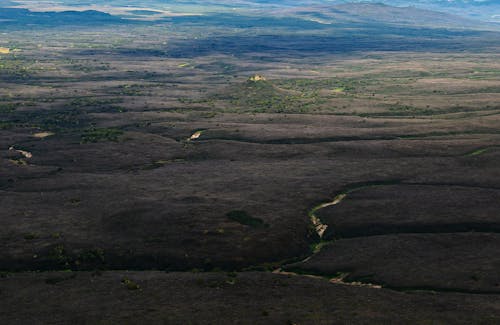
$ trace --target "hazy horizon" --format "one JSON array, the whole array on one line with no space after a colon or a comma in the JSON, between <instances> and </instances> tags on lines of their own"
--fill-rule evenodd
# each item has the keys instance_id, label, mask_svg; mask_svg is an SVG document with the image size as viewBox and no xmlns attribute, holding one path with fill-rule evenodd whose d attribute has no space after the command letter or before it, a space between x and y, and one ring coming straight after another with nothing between
<instances>
[{"instance_id":1,"label":"hazy horizon","mask_svg":"<svg viewBox=\"0 0 500 325\"><path fill-rule=\"evenodd\" d=\"M0 0L0 268L0 325L113 324L287 325L360 324L500 324L500 0L470 1L419 0L415 1L240 0L234 1Z\"/></svg>"},{"instance_id":2,"label":"hazy horizon","mask_svg":"<svg viewBox=\"0 0 500 325\"><path fill-rule=\"evenodd\" d=\"M381 3L392 6L403 7L413 7L444 12L469 18L493 22L500 22L500 2L493 0L419 0L415 1L399 0L386 1L380 0L347 1L341 0L320 0L298 1L294 0L276 1L258 0L224 1L195 1L191 0L169 1L148 0L144 1L125 1L121 0L101 1L52 0L43 2L31 0L1 0L0 7L8 7L12 6L40 11L67 10L81 10L87 8L110 12L109 8L123 8L132 7L144 9L163 10L182 13L197 13L211 11L241 10L246 9L256 10L268 8L293 8L315 6L323 6L353 3L369 3L376 4Z\"/></svg>"}]
</instances>

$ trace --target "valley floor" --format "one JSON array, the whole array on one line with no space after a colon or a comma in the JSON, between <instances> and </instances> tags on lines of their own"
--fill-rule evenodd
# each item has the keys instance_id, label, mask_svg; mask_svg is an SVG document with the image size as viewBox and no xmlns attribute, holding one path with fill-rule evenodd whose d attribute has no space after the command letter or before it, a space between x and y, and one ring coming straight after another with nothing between
<instances>
[{"instance_id":1,"label":"valley floor","mask_svg":"<svg viewBox=\"0 0 500 325\"><path fill-rule=\"evenodd\" d=\"M101 49L87 33L44 32L44 45L33 44L27 32L14 32L22 50L0 54L0 217L3 223L0 232L0 316L2 324L138 324L354 324L494 324L500 322L500 167L500 66L496 52L480 51L460 52L378 51L302 58L294 53L245 53L240 56L193 51L179 57L186 44L177 41L161 50L154 37L133 38L120 28L102 38Z\"/></svg>"}]
</instances>

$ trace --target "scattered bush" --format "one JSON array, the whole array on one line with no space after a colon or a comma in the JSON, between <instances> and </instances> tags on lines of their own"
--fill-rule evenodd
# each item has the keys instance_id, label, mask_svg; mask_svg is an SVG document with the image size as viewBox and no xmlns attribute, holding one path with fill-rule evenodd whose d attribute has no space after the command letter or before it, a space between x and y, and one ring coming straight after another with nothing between
<instances>
[{"instance_id":1,"label":"scattered bush","mask_svg":"<svg viewBox=\"0 0 500 325\"><path fill-rule=\"evenodd\" d=\"M140 288L140 286L136 283L128 278L124 277L121 282L123 283L128 290L139 290Z\"/></svg>"},{"instance_id":2,"label":"scattered bush","mask_svg":"<svg viewBox=\"0 0 500 325\"><path fill-rule=\"evenodd\" d=\"M258 228L267 227L267 226L262 219L253 217L248 214L247 212L240 210L235 210L226 214L226 215L230 220L235 221L241 224L256 228Z\"/></svg>"},{"instance_id":3,"label":"scattered bush","mask_svg":"<svg viewBox=\"0 0 500 325\"><path fill-rule=\"evenodd\" d=\"M123 133L124 132L118 129L108 128L92 128L85 130L81 137L81 143L94 143L102 141L112 141L116 142Z\"/></svg>"}]
</instances>

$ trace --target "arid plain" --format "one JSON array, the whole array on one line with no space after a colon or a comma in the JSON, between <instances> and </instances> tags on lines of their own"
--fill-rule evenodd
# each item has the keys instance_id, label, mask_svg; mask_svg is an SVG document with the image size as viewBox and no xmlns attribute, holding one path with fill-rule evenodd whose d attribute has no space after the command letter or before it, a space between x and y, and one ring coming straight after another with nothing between
<instances>
[{"instance_id":1,"label":"arid plain","mask_svg":"<svg viewBox=\"0 0 500 325\"><path fill-rule=\"evenodd\" d=\"M111 324L161 323L170 324L320 324L343 323L494 324L500 322L500 167L500 37L496 31L454 31L430 28L415 35L411 27L335 27L310 26L298 34L286 23L272 32L254 28L218 27L180 18L181 22L118 24L73 28L49 27L37 30L13 27L3 28L0 46L10 50L0 54L0 246L0 310L3 324L42 323Z\"/></svg>"}]
</instances>

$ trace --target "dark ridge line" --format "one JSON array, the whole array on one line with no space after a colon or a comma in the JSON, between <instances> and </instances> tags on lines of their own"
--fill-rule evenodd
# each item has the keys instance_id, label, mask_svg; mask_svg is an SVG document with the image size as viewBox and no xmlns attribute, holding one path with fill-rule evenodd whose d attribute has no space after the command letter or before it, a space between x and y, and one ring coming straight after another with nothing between
<instances>
[{"instance_id":1,"label":"dark ridge line","mask_svg":"<svg viewBox=\"0 0 500 325\"><path fill-rule=\"evenodd\" d=\"M441 293L459 293L466 294L489 295L500 295L500 291L482 290L452 288L448 288L425 286L405 287L386 285L382 283L373 282L371 283L365 282L360 279L355 279L355 278L348 281L345 280L338 285L357 286L353 283L357 282L367 286L372 285L379 285L383 289L400 292L407 293L427 292L428 293L434 292ZM284 267L284 271L294 273L298 276L315 276L327 280L337 279L341 273L350 273L350 271L339 271L333 275L316 270L307 270L298 266L293 266L293 263L291 268Z\"/></svg>"},{"instance_id":2,"label":"dark ridge line","mask_svg":"<svg viewBox=\"0 0 500 325\"><path fill-rule=\"evenodd\" d=\"M332 197L337 197L370 187L379 186L392 186L396 185L417 186L451 186L471 188L476 188L500 190L498 187L488 187L465 184L435 183L430 182L425 183L411 182L405 181L402 179L392 179L394 180L371 181L367 182L353 183L344 186L342 190ZM322 239L320 234L314 244L320 248L316 249L312 248L309 256L305 259L301 261L289 264L283 264L281 265L280 269L291 270L291 272L302 273L302 275L317 275L328 278L328 276L321 272L307 271L309 273L305 273L303 268L299 267L301 263L305 262L319 253L321 250L320 244L331 245L339 238L330 238ZM463 289L448 289L438 290L440 289L422 287L414 288L408 287L405 291L414 290L440 292L450 292L474 294L489 294L500 295L500 291L479 291ZM386 289L404 291L405 287L397 288L397 289L379 284L375 283L368 283L354 279L350 283L358 282L367 286L372 285L380 285ZM500 231L496 232L491 232L491 229L487 232L478 232L473 229L460 233L493 233L500 234ZM376 235L392 235L403 234L399 232L395 232L393 233L389 233L373 234ZM351 238L365 238L370 236L364 235L349 237ZM437 233L458 233L460 232L434 232ZM314 213L315 207L308 211ZM316 216L320 221L322 221L320 217ZM288 265L292 268L287 269L287 265ZM336 278L331 276L330 280ZM344 284L349 285L349 281ZM409 232L404 234L413 234ZM467 227L467 225L462 226Z\"/></svg>"},{"instance_id":3,"label":"dark ridge line","mask_svg":"<svg viewBox=\"0 0 500 325\"><path fill-rule=\"evenodd\" d=\"M469 157L474 157L482 155L488 151L493 150L500 148L500 145L489 145L487 146L481 147L474 150L468 152L464 154L464 156Z\"/></svg>"},{"instance_id":4,"label":"dark ridge line","mask_svg":"<svg viewBox=\"0 0 500 325\"><path fill-rule=\"evenodd\" d=\"M0 269L0 270L7 278L10 274L29 273L39 273L62 272L70 271L74 273L81 272L119 272L134 271L143 272L156 271L168 273L208 273L235 272L239 273L254 272L276 274L269 270L261 270L257 269L258 265L250 268L235 269L227 268L207 269L200 271L191 271L194 269L176 269L146 268L142 269L138 268L118 268L114 269L96 268L69 269L65 268L15 269L17 270ZM433 287L429 286L416 286L408 287L392 286L374 282L372 283L365 282L358 279L353 279L350 281L345 281L336 285L342 285L358 287L363 287L371 285L380 285L382 289L406 293L412 293L425 292L473 294L480 295L500 295L500 291L466 289ZM315 270L305 270L299 266L288 268L283 264L284 271L292 273L296 276L312 276L330 281L338 277L342 273L351 273L339 271L333 276L323 272ZM355 285L356 282L364 285ZM289 264L292 265L296 264L301 262Z\"/></svg>"},{"instance_id":5,"label":"dark ridge line","mask_svg":"<svg viewBox=\"0 0 500 325\"><path fill-rule=\"evenodd\" d=\"M329 283L331 284L358 287L366 287L370 285L379 285L382 287L377 290L387 290L404 293L412 294L421 292L426 293L454 293L463 294L486 295L496 295L500 296L500 291L481 290L437 287L425 286L403 287L386 285L378 283L369 283L354 279L354 281L344 281L344 283ZM177 271L179 270L145 269L95 269L83 269L75 270L69 269L69 272L75 273L86 272L121 272L134 271L143 272L156 271L168 273L218 273L232 271L228 269L208 270L193 272L189 270ZM298 267L296 268L285 269L285 272L294 273L295 276L310 277L310 276L329 281L338 277L338 275L332 276L321 272L307 271ZM68 272L68 269L27 269L25 270L8 271L0 270L4 277L8 278L10 274L32 273L41 274L39 273ZM235 272L240 273L254 272L276 274L269 271L249 270L235 270ZM361 283L363 285L356 285L355 282ZM64 280L71 280L71 277Z\"/></svg>"},{"instance_id":6,"label":"dark ridge line","mask_svg":"<svg viewBox=\"0 0 500 325\"><path fill-rule=\"evenodd\" d=\"M432 120L457 120L471 118L478 118L492 116L500 114L500 110L494 110L490 113L485 113L491 110L482 110L480 111L467 111L452 113L444 113L428 115L376 115L364 115L360 114L356 115L351 115L335 114L333 115L346 116L354 116L367 118L374 119L389 119L400 120L404 119L419 120L427 121ZM461 114L460 116L449 116L452 115L458 115Z\"/></svg>"},{"instance_id":7,"label":"dark ridge line","mask_svg":"<svg viewBox=\"0 0 500 325\"><path fill-rule=\"evenodd\" d=\"M334 241L346 239L356 239L380 236L409 235L425 235L448 234L500 234L500 222L491 224L483 223L469 223L448 224L440 226L427 225L417 226L406 226L382 227L376 228L377 225L370 224L365 227L360 227L352 229L347 229L345 233L340 232L331 234L327 231L324 236L325 241ZM368 232L366 233L361 230L366 228L375 228L373 232ZM493 227L497 229L490 229Z\"/></svg>"},{"instance_id":8,"label":"dark ridge line","mask_svg":"<svg viewBox=\"0 0 500 325\"><path fill-rule=\"evenodd\" d=\"M276 145L284 144L282 145L291 144L309 144L331 142L341 142L362 141L366 141L395 140L400 139L396 136L385 136L366 138L353 136L351 137L339 137L317 138L287 138L279 139L261 140L257 140L246 138L213 137L207 137L198 139L196 142L211 141L227 141L248 143L261 144L278 144Z\"/></svg>"},{"instance_id":9,"label":"dark ridge line","mask_svg":"<svg viewBox=\"0 0 500 325\"><path fill-rule=\"evenodd\" d=\"M473 188L483 189L490 190L500 190L500 186L489 186L469 184L459 183L443 183L435 182L437 183L429 182L420 183L418 182L403 182L402 185L415 186L434 186L441 187L452 186L456 187Z\"/></svg>"},{"instance_id":10,"label":"dark ridge line","mask_svg":"<svg viewBox=\"0 0 500 325\"><path fill-rule=\"evenodd\" d=\"M391 114L391 112L368 113L364 113L354 114L356 116L362 117L379 119L380 118L408 119L431 119L435 117L441 118L443 115L468 114L472 114L477 113L476 115L483 116L485 115L478 115L482 113L494 112L493 115L500 114L500 107L495 108L479 109L480 110L471 109L434 111L429 113L423 112L415 112L415 114L407 113L405 112L400 114L396 113ZM469 115L465 117L452 117L448 119L456 119L470 117Z\"/></svg>"},{"instance_id":11,"label":"dark ridge line","mask_svg":"<svg viewBox=\"0 0 500 325\"><path fill-rule=\"evenodd\" d=\"M309 256L309 252L304 252L303 255L295 256L278 261L263 262L255 264L242 264L238 265L227 262L220 264L210 264L196 263L186 266L178 266L183 263L175 260L171 264L155 265L155 261L149 260L145 262L140 260L117 262L109 261L110 258L116 260L116 256L111 255L104 253L104 261L97 258L79 265L73 263L80 258L72 255L65 255L66 260L65 263L49 259L45 259L36 265L31 264L32 259L24 259L0 260L0 274L5 273L36 272L57 272L70 271L74 272L109 271L157 271L169 273L178 272L191 272L195 273L199 272L203 273L212 272L271 272L283 265L299 263L305 258ZM139 264L148 264L148 266L142 266ZM14 267L9 267L10 263Z\"/></svg>"},{"instance_id":12,"label":"dark ridge line","mask_svg":"<svg viewBox=\"0 0 500 325\"><path fill-rule=\"evenodd\" d=\"M412 182L411 180L399 179L390 179L386 180L376 180L372 181L360 182L351 183L342 187L341 187L340 191L333 195L333 197L343 194L347 194L365 189L365 188L383 186L394 186L398 185L407 186L420 186L455 187L474 188L496 190L500 190L500 186L487 186L471 184L461 183L453 183L431 182Z\"/></svg>"},{"instance_id":13,"label":"dark ridge line","mask_svg":"<svg viewBox=\"0 0 500 325\"><path fill-rule=\"evenodd\" d=\"M467 289L450 288L436 287L426 286L406 287L390 286L382 285L382 288L394 291L406 293L412 293L425 292L432 293L430 292L447 293L473 294L478 295L500 295L500 291L481 290Z\"/></svg>"},{"instance_id":14,"label":"dark ridge line","mask_svg":"<svg viewBox=\"0 0 500 325\"><path fill-rule=\"evenodd\" d=\"M261 140L246 138L237 138L235 137L231 138L227 136L211 137L202 137L195 142L214 141L227 141L262 144L284 144L282 145L291 144L309 144L331 142L342 142L365 141L414 140L433 137L438 137L462 135L495 135L500 133L499 131L495 131L464 132L439 132L410 135L393 135L369 137L349 136L345 136L321 138L287 138L277 139Z\"/></svg>"},{"instance_id":15,"label":"dark ridge line","mask_svg":"<svg viewBox=\"0 0 500 325\"><path fill-rule=\"evenodd\" d=\"M325 235L326 241L333 241L341 239L349 239L401 234L428 234L451 233L483 233L500 234L500 223L471 222L469 223L463 222L461 223L451 223L439 225L402 225L384 226L380 224L371 224L365 227L357 227L345 230L346 233L330 231L331 227L327 228ZM437 183L427 182L423 183L415 182L410 182L399 179L394 180L376 181L353 183L346 186L334 196L345 195L372 187L393 186L424 186L447 187L458 187L498 191L500 187L450 183ZM361 229L375 229L371 232L365 232ZM499 229L490 229L495 226ZM416 232L415 229L421 229ZM321 216L317 217L321 220Z\"/></svg>"},{"instance_id":16,"label":"dark ridge line","mask_svg":"<svg viewBox=\"0 0 500 325\"><path fill-rule=\"evenodd\" d=\"M471 184L461 183L452 183L430 182L414 182L406 180L400 179L393 179L395 180L373 181L352 183L344 187L337 195L342 194L348 194L357 191L362 190L365 188L380 186L393 186L397 185L408 186L425 186L448 187L456 187L473 188L495 190L500 190L500 186L488 186Z\"/></svg>"},{"instance_id":17,"label":"dark ridge line","mask_svg":"<svg viewBox=\"0 0 500 325\"><path fill-rule=\"evenodd\" d=\"M341 195L347 195L354 192L360 191L366 188L384 186L395 186L399 185L404 186L425 186L448 187L453 187L472 188L488 190L500 190L500 187L494 186L486 186L457 183L439 183L425 182L425 183L406 181L402 179L395 179L391 180L373 181L352 183L343 187L340 191L331 196L333 197L337 197ZM375 236L400 234L423 234L427 233L431 234L436 233L466 233L470 232L481 233L497 233L497 231L488 229L477 231L477 229L465 229L461 231L438 230L431 232L428 230L417 232L395 232L382 232L370 234L360 234L352 236L343 235L342 237L336 237L335 232L331 234L326 233L327 240L331 242L343 238L358 238ZM477 228L481 229L484 227L490 228L495 223L461 223L453 225L457 228ZM437 226L445 228L453 226L452 224ZM418 226L406 226L409 228L415 228ZM430 225L424 226L422 228L430 228ZM321 240L314 243L316 244L320 244ZM398 227L396 224L394 228ZM317 216L320 220L322 219ZM314 252L311 256L315 254Z\"/></svg>"}]
</instances>

